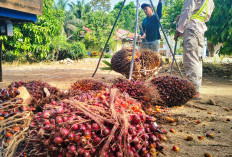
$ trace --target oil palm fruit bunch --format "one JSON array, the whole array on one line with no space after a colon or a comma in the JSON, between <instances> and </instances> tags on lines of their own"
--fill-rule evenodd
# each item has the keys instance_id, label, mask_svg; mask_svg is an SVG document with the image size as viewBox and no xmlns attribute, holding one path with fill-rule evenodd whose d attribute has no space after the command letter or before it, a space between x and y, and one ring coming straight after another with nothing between
<instances>
[{"instance_id":1,"label":"oil palm fruit bunch","mask_svg":"<svg viewBox=\"0 0 232 157\"><path fill-rule=\"evenodd\" d=\"M1 103L10 99L10 98L14 98L16 96L20 94L20 92L16 89L18 88L9 87L11 88L5 89L1 88L0 91L0 103Z\"/></svg>"},{"instance_id":2,"label":"oil palm fruit bunch","mask_svg":"<svg viewBox=\"0 0 232 157\"><path fill-rule=\"evenodd\" d=\"M72 86L71 84L71 90L81 90L83 92L87 92L91 90L104 90L108 87L107 86L100 82L94 80L88 79L83 79L85 80L80 80L76 81Z\"/></svg>"},{"instance_id":3,"label":"oil palm fruit bunch","mask_svg":"<svg viewBox=\"0 0 232 157\"><path fill-rule=\"evenodd\" d=\"M161 61L160 57L158 53L155 53L149 49L144 49L141 51L141 55L140 59L143 61L141 62L143 66L144 67L147 69L154 69L160 66Z\"/></svg>"},{"instance_id":4,"label":"oil palm fruit bunch","mask_svg":"<svg viewBox=\"0 0 232 157\"><path fill-rule=\"evenodd\" d=\"M132 59L133 48L124 48L114 54L111 60L111 64L112 70L116 71L117 72L122 74L128 78L129 76L130 66ZM141 54L140 53L136 48L135 53L134 62L134 66L133 71L140 71L141 66L140 63L140 59L139 59Z\"/></svg>"},{"instance_id":5,"label":"oil palm fruit bunch","mask_svg":"<svg viewBox=\"0 0 232 157\"><path fill-rule=\"evenodd\" d=\"M123 92L127 92L131 97L138 99L143 100L146 94L149 92L147 87L144 83L144 82L137 80L132 80L130 81L121 79L117 79L112 86L113 87L115 87L119 89L119 91L123 93Z\"/></svg>"},{"instance_id":6,"label":"oil palm fruit bunch","mask_svg":"<svg viewBox=\"0 0 232 157\"><path fill-rule=\"evenodd\" d=\"M64 93L60 91L60 90L55 87L52 86L47 83L41 81L37 81L33 80L34 81L25 82L21 81L17 82L12 82L9 86L9 88L18 88L22 86L23 86L27 89L29 93L32 97L32 101L31 102L33 106L34 107L38 110L41 110L44 104L49 103L53 100L59 99L63 97L64 97Z\"/></svg>"},{"instance_id":7,"label":"oil palm fruit bunch","mask_svg":"<svg viewBox=\"0 0 232 157\"><path fill-rule=\"evenodd\" d=\"M136 99L142 104L142 108L145 110L146 110L150 107L156 105L164 105L164 103L160 97L158 92L157 91L155 86L149 82L145 82L138 80L129 80L131 81L120 79L116 79L118 80L115 80L112 86L114 89L114 87L119 89L119 91L123 93L124 92L128 93L132 98Z\"/></svg>"},{"instance_id":8,"label":"oil palm fruit bunch","mask_svg":"<svg viewBox=\"0 0 232 157\"><path fill-rule=\"evenodd\" d=\"M108 87L108 86L100 82L90 79L81 79L83 80L79 80L75 82L75 83L71 85L71 87L68 91L68 97L80 97L80 100L85 99L89 99L91 94L90 94L91 92L93 96L94 94L95 93L101 91L105 91Z\"/></svg>"},{"instance_id":9,"label":"oil palm fruit bunch","mask_svg":"<svg viewBox=\"0 0 232 157\"><path fill-rule=\"evenodd\" d=\"M176 76L170 76L166 75L168 76L162 76L156 77L151 80L151 83L156 86L156 88L161 98L167 106L175 106L184 104L188 101L193 98L196 93L194 86L187 80Z\"/></svg>"},{"instance_id":10,"label":"oil palm fruit bunch","mask_svg":"<svg viewBox=\"0 0 232 157\"><path fill-rule=\"evenodd\" d=\"M139 52L137 49L135 52L134 65L132 78L133 77L134 79L147 78L158 72L159 70L160 65L161 61L159 54L152 51L148 49L146 49ZM132 59L132 55L133 49L131 48L123 48L123 49L119 51L112 57L111 62L111 69L122 74L128 78L129 76L130 66Z\"/></svg>"},{"instance_id":11,"label":"oil palm fruit bunch","mask_svg":"<svg viewBox=\"0 0 232 157\"><path fill-rule=\"evenodd\" d=\"M152 50L148 49L143 49L141 52L140 61L141 59L141 67L142 65L141 69L142 69L141 73L143 77L147 78L155 74L157 74L160 69L161 63L162 61L160 56L159 53L154 53Z\"/></svg>"}]
</instances>

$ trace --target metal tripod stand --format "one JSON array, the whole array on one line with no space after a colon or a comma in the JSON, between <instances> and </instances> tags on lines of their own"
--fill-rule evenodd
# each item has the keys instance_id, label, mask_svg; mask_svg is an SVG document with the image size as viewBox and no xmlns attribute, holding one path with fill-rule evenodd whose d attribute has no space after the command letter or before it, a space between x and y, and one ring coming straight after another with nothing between
<instances>
[{"instance_id":1,"label":"metal tripod stand","mask_svg":"<svg viewBox=\"0 0 232 157\"><path fill-rule=\"evenodd\" d=\"M135 33L133 49L131 65L130 64L130 69L129 80L131 80L133 70L134 60L135 50L137 37L138 23L138 14L139 4L139 0L136 0L136 22ZM117 23L118 19L125 4L126 0L124 0L119 12L112 28L110 34L104 47L102 51L96 68L92 76L93 77L94 77L97 71L101 61L103 55L110 38L111 38L112 34ZM173 60L176 64L179 72L182 78L183 78L183 76L180 69L178 64L175 58L175 54L174 54L172 49L170 45L164 30L159 18L154 7L152 0L150 0L150 2L156 17L158 21L165 38L165 39L167 43L171 53L173 57Z\"/></svg>"}]
</instances>

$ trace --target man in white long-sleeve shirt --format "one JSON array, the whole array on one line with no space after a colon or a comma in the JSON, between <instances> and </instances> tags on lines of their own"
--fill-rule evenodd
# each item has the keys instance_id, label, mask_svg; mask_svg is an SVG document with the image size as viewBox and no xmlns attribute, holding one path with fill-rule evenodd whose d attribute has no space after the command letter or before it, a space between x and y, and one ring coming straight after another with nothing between
<instances>
[{"instance_id":1,"label":"man in white long-sleeve shirt","mask_svg":"<svg viewBox=\"0 0 232 157\"><path fill-rule=\"evenodd\" d=\"M194 99L197 100L200 98L199 91L201 85L202 79L202 58L201 60L204 38L204 34L207 29L206 23L210 18L214 8L214 1L212 0L185 0L184 7L179 18L175 36L175 40L177 41L179 36L183 35L183 45L184 49L183 54L183 63L186 74L186 75L191 82L192 82L196 89L197 93Z\"/></svg>"}]
</instances>

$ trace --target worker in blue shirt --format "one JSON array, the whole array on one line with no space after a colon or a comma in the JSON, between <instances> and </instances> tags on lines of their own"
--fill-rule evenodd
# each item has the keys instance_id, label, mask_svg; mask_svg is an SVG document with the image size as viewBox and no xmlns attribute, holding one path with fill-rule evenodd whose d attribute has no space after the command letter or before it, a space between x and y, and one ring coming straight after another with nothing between
<instances>
[{"instance_id":1,"label":"worker in blue shirt","mask_svg":"<svg viewBox=\"0 0 232 157\"><path fill-rule=\"evenodd\" d=\"M142 26L141 30L140 31L141 38L143 39L142 46L143 49L147 49L148 48L155 52L159 53L159 41L161 38L160 33L160 29L159 31L160 26L158 21L155 15L154 13L153 15L153 10L151 5L149 4L144 3L141 7L144 11L144 12L147 16L147 17L143 19ZM159 18L159 20L162 16L162 4L161 0L159 0L159 2L157 8L157 12L156 12Z\"/></svg>"}]
</instances>

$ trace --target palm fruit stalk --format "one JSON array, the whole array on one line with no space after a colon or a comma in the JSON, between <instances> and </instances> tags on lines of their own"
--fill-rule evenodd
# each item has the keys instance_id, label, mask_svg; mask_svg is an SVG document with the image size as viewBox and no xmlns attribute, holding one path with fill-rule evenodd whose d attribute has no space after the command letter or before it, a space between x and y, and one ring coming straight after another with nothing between
<instances>
[{"instance_id":1,"label":"palm fruit stalk","mask_svg":"<svg viewBox=\"0 0 232 157\"><path fill-rule=\"evenodd\" d=\"M30 122L32 118L32 112L33 108L28 106L26 99L30 99L30 94L26 91L25 87L24 89L20 88L20 92L16 89L14 95L11 91L13 89L4 90L3 88L2 92L3 90L2 97L6 91L10 91L10 97L7 101L5 96L3 103L2 101L0 104L0 146L2 149L0 156L3 154L3 156L11 157L15 155L16 150L18 146L25 138L25 136L28 130Z\"/></svg>"}]
</instances>

